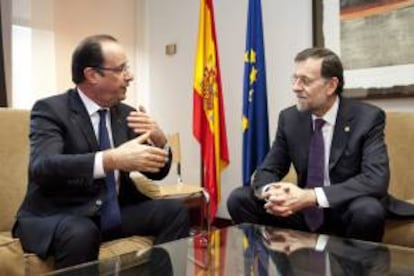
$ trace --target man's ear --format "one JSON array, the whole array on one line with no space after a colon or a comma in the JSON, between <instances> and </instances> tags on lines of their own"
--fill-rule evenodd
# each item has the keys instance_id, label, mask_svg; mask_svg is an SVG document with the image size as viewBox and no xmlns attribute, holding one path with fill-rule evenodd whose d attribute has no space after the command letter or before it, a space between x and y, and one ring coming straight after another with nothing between
<instances>
[{"instance_id":1,"label":"man's ear","mask_svg":"<svg viewBox=\"0 0 414 276\"><path fill-rule=\"evenodd\" d=\"M86 81L90 83L95 84L98 80L98 78L100 74L97 70L91 67L85 67L83 71L84 76Z\"/></svg>"},{"instance_id":2,"label":"man's ear","mask_svg":"<svg viewBox=\"0 0 414 276\"><path fill-rule=\"evenodd\" d=\"M339 81L337 77L332 77L328 82L328 95L332 95L336 93L337 92L335 92L338 86Z\"/></svg>"}]
</instances>

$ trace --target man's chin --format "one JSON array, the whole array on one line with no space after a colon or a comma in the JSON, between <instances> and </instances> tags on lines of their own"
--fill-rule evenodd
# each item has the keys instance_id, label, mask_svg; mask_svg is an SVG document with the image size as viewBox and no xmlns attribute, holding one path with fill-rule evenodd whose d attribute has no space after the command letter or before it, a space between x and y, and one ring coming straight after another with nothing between
<instances>
[{"instance_id":1,"label":"man's chin","mask_svg":"<svg viewBox=\"0 0 414 276\"><path fill-rule=\"evenodd\" d=\"M296 107L299 112L303 112L308 111L308 107L305 105L298 103L296 103Z\"/></svg>"},{"instance_id":2,"label":"man's chin","mask_svg":"<svg viewBox=\"0 0 414 276\"><path fill-rule=\"evenodd\" d=\"M126 97L118 97L117 99L113 99L110 103L109 101L107 105L110 106L108 107L114 106L120 103L124 100L125 100Z\"/></svg>"},{"instance_id":3,"label":"man's chin","mask_svg":"<svg viewBox=\"0 0 414 276\"><path fill-rule=\"evenodd\" d=\"M120 93L119 99L118 97L119 102L124 101L126 98L126 91L124 92L121 94Z\"/></svg>"}]
</instances>

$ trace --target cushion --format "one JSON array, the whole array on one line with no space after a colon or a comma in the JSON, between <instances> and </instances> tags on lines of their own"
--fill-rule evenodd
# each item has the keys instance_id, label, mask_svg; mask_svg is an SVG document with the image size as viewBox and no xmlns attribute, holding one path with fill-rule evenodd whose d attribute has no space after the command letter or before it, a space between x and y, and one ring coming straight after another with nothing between
<instances>
[{"instance_id":1,"label":"cushion","mask_svg":"<svg viewBox=\"0 0 414 276\"><path fill-rule=\"evenodd\" d=\"M27 176L29 152L29 111L25 110L20 110L8 108L0 108L0 128L4 131L0 131L0 191L0 208L1 212L0 231L10 231L15 220L16 211L23 200L27 187Z\"/></svg>"},{"instance_id":2,"label":"cushion","mask_svg":"<svg viewBox=\"0 0 414 276\"><path fill-rule=\"evenodd\" d=\"M46 261L40 258L36 255L32 253L25 253L22 259L24 259L25 267L26 271L26 275L42 275L49 272L53 271L53 258L49 257Z\"/></svg>"},{"instance_id":3,"label":"cushion","mask_svg":"<svg viewBox=\"0 0 414 276\"><path fill-rule=\"evenodd\" d=\"M149 197L154 199L165 198L178 197L189 196L194 194L203 192L203 188L199 186L195 185L181 183L171 184L165 184L159 185L139 172L131 172L130 177L133 181L136 187L140 192Z\"/></svg>"},{"instance_id":4,"label":"cushion","mask_svg":"<svg viewBox=\"0 0 414 276\"><path fill-rule=\"evenodd\" d=\"M410 219L406 220L402 219L403 220L399 220L387 219L386 222L385 231L383 239L383 243L398 245L408 247L414 247L414 220Z\"/></svg>"},{"instance_id":5,"label":"cushion","mask_svg":"<svg viewBox=\"0 0 414 276\"><path fill-rule=\"evenodd\" d=\"M387 112L385 131L385 138L388 149L390 164L391 175L390 182L389 193L397 198L405 200L414 198L414 190L412 187L411 182L414 177L414 170L412 170L412 165L414 161L413 143L414 139L414 130L413 126L414 120L414 112Z\"/></svg>"},{"instance_id":6,"label":"cushion","mask_svg":"<svg viewBox=\"0 0 414 276\"><path fill-rule=\"evenodd\" d=\"M12 239L5 237L0 237L0 275L25 275L25 268L22 248L20 243L18 239Z\"/></svg>"},{"instance_id":7,"label":"cushion","mask_svg":"<svg viewBox=\"0 0 414 276\"><path fill-rule=\"evenodd\" d=\"M103 243L100 248L99 257L100 260L104 259L109 258L130 252L137 251L151 247L153 243L153 238L151 237L135 236L131 236L131 237L119 239Z\"/></svg>"},{"instance_id":8,"label":"cushion","mask_svg":"<svg viewBox=\"0 0 414 276\"><path fill-rule=\"evenodd\" d=\"M0 234L0 245L6 243L4 242L12 241L13 239L13 238L10 231L1 231Z\"/></svg>"}]
</instances>

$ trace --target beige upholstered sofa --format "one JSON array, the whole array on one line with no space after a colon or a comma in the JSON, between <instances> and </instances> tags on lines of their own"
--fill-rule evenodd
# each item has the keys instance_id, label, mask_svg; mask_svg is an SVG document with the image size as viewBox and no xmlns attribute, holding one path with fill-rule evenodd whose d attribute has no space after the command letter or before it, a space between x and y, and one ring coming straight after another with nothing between
<instances>
[{"instance_id":1,"label":"beige upholstered sofa","mask_svg":"<svg viewBox=\"0 0 414 276\"><path fill-rule=\"evenodd\" d=\"M397 198L414 204L414 119L414 112L388 112L386 122L386 140L390 161L390 167L391 175L389 193ZM383 242L391 244L414 247L414 220L388 220L384 237Z\"/></svg>"},{"instance_id":2,"label":"beige upholstered sofa","mask_svg":"<svg viewBox=\"0 0 414 276\"><path fill-rule=\"evenodd\" d=\"M29 111L0 108L0 218L0 276L7 275L35 275L44 274L52 269L53 260L43 261L33 254L23 254L21 246L18 240L12 238L10 232L16 212L24 196L27 185L27 177L29 150L29 140L28 136L29 128ZM148 237L142 237L134 236L129 238L121 239L105 243L101 247L99 258L106 258L124 253L142 249L152 245L152 239Z\"/></svg>"}]
</instances>

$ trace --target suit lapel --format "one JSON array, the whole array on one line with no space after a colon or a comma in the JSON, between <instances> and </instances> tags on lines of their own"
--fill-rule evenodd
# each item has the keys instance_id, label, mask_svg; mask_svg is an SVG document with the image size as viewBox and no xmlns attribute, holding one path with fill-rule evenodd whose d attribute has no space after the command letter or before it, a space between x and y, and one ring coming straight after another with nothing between
<instances>
[{"instance_id":1,"label":"suit lapel","mask_svg":"<svg viewBox=\"0 0 414 276\"><path fill-rule=\"evenodd\" d=\"M347 100L341 97L340 101L337 117L334 131L332 140L330 156L329 165L329 170L333 169L341 156L346 147L349 136L352 131L351 123L353 116L351 112L349 112L349 108Z\"/></svg>"},{"instance_id":2,"label":"suit lapel","mask_svg":"<svg viewBox=\"0 0 414 276\"><path fill-rule=\"evenodd\" d=\"M90 117L83 103L78 94L75 90L69 90L69 107L72 112L71 120L73 121L74 125L79 127L84 135L90 146L92 150L97 151L99 150L99 145L92 125Z\"/></svg>"}]
</instances>

